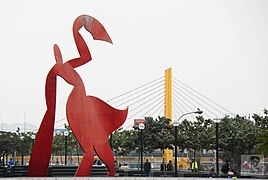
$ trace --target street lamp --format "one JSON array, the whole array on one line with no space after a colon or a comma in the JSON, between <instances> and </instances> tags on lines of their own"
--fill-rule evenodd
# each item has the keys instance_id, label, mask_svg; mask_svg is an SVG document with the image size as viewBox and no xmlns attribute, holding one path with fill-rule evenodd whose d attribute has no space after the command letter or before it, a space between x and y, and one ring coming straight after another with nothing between
<instances>
[{"instance_id":1,"label":"street lamp","mask_svg":"<svg viewBox=\"0 0 268 180\"><path fill-rule=\"evenodd\" d=\"M218 155L219 147L219 131L218 133L219 127L219 123L221 119L220 118L216 118L214 119L216 126L216 168L217 176L219 176L219 153Z\"/></svg>"},{"instance_id":2,"label":"street lamp","mask_svg":"<svg viewBox=\"0 0 268 180\"><path fill-rule=\"evenodd\" d=\"M69 132L67 129L65 132L64 130L65 142L65 165L67 165L67 138L69 134Z\"/></svg>"},{"instance_id":3,"label":"street lamp","mask_svg":"<svg viewBox=\"0 0 268 180\"><path fill-rule=\"evenodd\" d=\"M25 138L26 137L22 136L20 138L23 144L21 154L21 165L24 165L24 152L23 147L24 149L24 142L25 144L24 140Z\"/></svg>"},{"instance_id":4,"label":"street lamp","mask_svg":"<svg viewBox=\"0 0 268 180\"><path fill-rule=\"evenodd\" d=\"M140 141L141 145L140 143L141 149L140 147L141 161L141 166L140 164L141 169L140 173L142 177L143 167L143 131L145 128L145 127L144 123L140 123L138 127L141 131L139 132L141 133L140 136Z\"/></svg>"},{"instance_id":5,"label":"street lamp","mask_svg":"<svg viewBox=\"0 0 268 180\"><path fill-rule=\"evenodd\" d=\"M6 165L5 164L5 160L4 157L5 151L3 151L1 157L0 158L2 159L0 159L2 162L2 166ZM0 136L2 139L1 135L2 137L2 133L0 131ZM1 115L1 114L0 113L0 115ZM2 129L2 131L3 131L3 130Z\"/></svg>"},{"instance_id":6,"label":"street lamp","mask_svg":"<svg viewBox=\"0 0 268 180\"><path fill-rule=\"evenodd\" d=\"M189 112L182 115L178 118L178 123L179 121L183 116L191 114L201 114L204 112L199 109L196 110L198 111Z\"/></svg>"},{"instance_id":7,"label":"street lamp","mask_svg":"<svg viewBox=\"0 0 268 180\"><path fill-rule=\"evenodd\" d=\"M32 148L33 150L34 144L34 143L36 136L37 135L33 134L29 137L31 137L32 142L31 146L32 144ZM32 154L32 150L31 153L30 156Z\"/></svg>"},{"instance_id":8,"label":"street lamp","mask_svg":"<svg viewBox=\"0 0 268 180\"><path fill-rule=\"evenodd\" d=\"M2 164L4 168L5 164L5 151L3 151L2 154L3 154L2 159L3 164Z\"/></svg>"},{"instance_id":9,"label":"street lamp","mask_svg":"<svg viewBox=\"0 0 268 180\"><path fill-rule=\"evenodd\" d=\"M204 112L199 109L196 110L198 111L189 112L182 115L178 118L178 120L173 122L173 126L175 127L175 144L174 142L175 148L175 177L179 176L178 175L177 164L177 128L179 124L180 119L184 116L186 115L193 114L201 114Z\"/></svg>"},{"instance_id":10,"label":"street lamp","mask_svg":"<svg viewBox=\"0 0 268 180\"><path fill-rule=\"evenodd\" d=\"M175 128L175 144L174 142L175 148L175 177L178 177L177 170L177 128L179 124L178 120L177 122L176 120L174 123L173 121L173 125Z\"/></svg>"},{"instance_id":11,"label":"street lamp","mask_svg":"<svg viewBox=\"0 0 268 180\"><path fill-rule=\"evenodd\" d=\"M37 135L33 134L31 135L32 145L33 148L34 144L34 143L36 136Z\"/></svg>"}]
</instances>

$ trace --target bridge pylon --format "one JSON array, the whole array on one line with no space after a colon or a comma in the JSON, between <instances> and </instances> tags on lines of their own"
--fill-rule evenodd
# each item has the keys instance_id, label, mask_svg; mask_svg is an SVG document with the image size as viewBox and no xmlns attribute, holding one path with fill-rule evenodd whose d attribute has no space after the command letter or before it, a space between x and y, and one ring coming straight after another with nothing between
<instances>
[{"instance_id":1,"label":"bridge pylon","mask_svg":"<svg viewBox=\"0 0 268 180\"><path fill-rule=\"evenodd\" d=\"M170 124L172 124L172 68L169 68L165 70L165 117L169 119L170 119Z\"/></svg>"},{"instance_id":2,"label":"bridge pylon","mask_svg":"<svg viewBox=\"0 0 268 180\"><path fill-rule=\"evenodd\" d=\"M170 125L172 125L172 68L169 68L165 70L165 117L169 119L170 121ZM173 160L173 150L166 148L168 149L164 149L164 150L163 156L164 162L168 163L170 159L172 162Z\"/></svg>"}]
</instances>

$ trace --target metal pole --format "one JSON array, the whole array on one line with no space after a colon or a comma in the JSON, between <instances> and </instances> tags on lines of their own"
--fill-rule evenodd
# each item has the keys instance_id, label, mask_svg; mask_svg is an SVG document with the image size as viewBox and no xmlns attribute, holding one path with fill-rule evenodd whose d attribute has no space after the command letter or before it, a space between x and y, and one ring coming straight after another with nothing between
<instances>
[{"instance_id":1,"label":"metal pole","mask_svg":"<svg viewBox=\"0 0 268 180\"><path fill-rule=\"evenodd\" d=\"M9 162L8 158L8 154L5 154L6 158L5 165L8 165L8 160Z\"/></svg>"},{"instance_id":2,"label":"metal pole","mask_svg":"<svg viewBox=\"0 0 268 180\"><path fill-rule=\"evenodd\" d=\"M194 167L193 171L195 174L196 170L196 165L195 167L196 163L195 165L196 159L196 152L194 148Z\"/></svg>"},{"instance_id":3,"label":"metal pole","mask_svg":"<svg viewBox=\"0 0 268 180\"><path fill-rule=\"evenodd\" d=\"M175 147L175 177L178 177L177 168L177 126L175 126L175 145L174 143Z\"/></svg>"},{"instance_id":4,"label":"metal pole","mask_svg":"<svg viewBox=\"0 0 268 180\"><path fill-rule=\"evenodd\" d=\"M35 138L36 138L35 134L33 134L31 135L32 145L32 149L33 150ZM31 155L32 153L32 152L31 150Z\"/></svg>"},{"instance_id":5,"label":"metal pole","mask_svg":"<svg viewBox=\"0 0 268 180\"><path fill-rule=\"evenodd\" d=\"M77 152L78 166L80 164L79 155L78 149Z\"/></svg>"},{"instance_id":6,"label":"metal pole","mask_svg":"<svg viewBox=\"0 0 268 180\"><path fill-rule=\"evenodd\" d=\"M5 166L5 152L3 150L3 166Z\"/></svg>"},{"instance_id":7,"label":"metal pole","mask_svg":"<svg viewBox=\"0 0 268 180\"><path fill-rule=\"evenodd\" d=\"M22 160L21 158L21 165L24 165L24 152L22 151L21 156Z\"/></svg>"},{"instance_id":8,"label":"metal pole","mask_svg":"<svg viewBox=\"0 0 268 180\"><path fill-rule=\"evenodd\" d=\"M67 165L67 136L65 136L65 165Z\"/></svg>"},{"instance_id":9,"label":"metal pole","mask_svg":"<svg viewBox=\"0 0 268 180\"><path fill-rule=\"evenodd\" d=\"M218 152L219 150L218 151L219 145L219 141L218 143L219 139L219 135L218 131L219 127L219 123L217 121L216 126L216 170L218 177L219 175L219 157Z\"/></svg>"},{"instance_id":10,"label":"metal pole","mask_svg":"<svg viewBox=\"0 0 268 180\"><path fill-rule=\"evenodd\" d=\"M141 171L140 172L142 177L143 169L143 131L141 128L141 134L140 138L141 148L140 155L141 153Z\"/></svg>"},{"instance_id":11,"label":"metal pole","mask_svg":"<svg viewBox=\"0 0 268 180\"><path fill-rule=\"evenodd\" d=\"M112 139L113 133L110 134L109 143L111 148L113 151L113 145L112 147L113 143L112 145Z\"/></svg>"},{"instance_id":12,"label":"metal pole","mask_svg":"<svg viewBox=\"0 0 268 180\"><path fill-rule=\"evenodd\" d=\"M32 141L32 148L33 150L35 140L33 138Z\"/></svg>"}]
</instances>

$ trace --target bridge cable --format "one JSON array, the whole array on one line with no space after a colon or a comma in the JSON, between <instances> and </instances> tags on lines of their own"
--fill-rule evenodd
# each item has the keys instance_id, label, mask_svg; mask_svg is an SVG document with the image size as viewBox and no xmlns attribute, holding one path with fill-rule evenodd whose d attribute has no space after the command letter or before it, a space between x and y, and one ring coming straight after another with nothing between
<instances>
[{"instance_id":1,"label":"bridge cable","mask_svg":"<svg viewBox=\"0 0 268 180\"><path fill-rule=\"evenodd\" d=\"M154 106L145 113L144 113L143 117L145 117L147 113L148 115L151 111L157 107L158 107L156 111L160 111L158 110L162 107L160 107L159 108L159 103L155 103L157 104ZM154 104L154 103L159 101L160 99L161 101L160 102L163 102L163 96L158 99L153 103L152 104ZM163 106L165 104L160 104L161 105ZM153 115L155 113L152 113L152 117Z\"/></svg>"},{"instance_id":2,"label":"bridge cable","mask_svg":"<svg viewBox=\"0 0 268 180\"><path fill-rule=\"evenodd\" d=\"M210 99L204 95L195 90L187 85L183 83L176 78L175 77L172 79L176 80L173 82L177 82L181 84L182 84L189 89L194 92L201 96L215 105L219 107L227 112L231 114L235 114L231 112L231 111L220 105L214 101Z\"/></svg>"},{"instance_id":3,"label":"bridge cable","mask_svg":"<svg viewBox=\"0 0 268 180\"><path fill-rule=\"evenodd\" d=\"M147 103L153 99L157 97L164 92L160 92L160 93L153 97L148 100L141 105L134 108L136 109L143 106ZM140 111L134 114L130 117L128 119L132 118L140 112Z\"/></svg>"},{"instance_id":4,"label":"bridge cable","mask_svg":"<svg viewBox=\"0 0 268 180\"><path fill-rule=\"evenodd\" d=\"M164 78L165 77L161 77L161 78L156 79L150 82L140 86L127 92L117 96L106 101L109 102L113 100L123 96L127 94L137 90L150 84Z\"/></svg>"},{"instance_id":5,"label":"bridge cable","mask_svg":"<svg viewBox=\"0 0 268 180\"><path fill-rule=\"evenodd\" d=\"M196 95L192 93L184 87L175 82L174 85L179 89L183 89L181 90L185 92L186 91L187 93L183 93L188 97L191 98L193 101L198 102L192 98L192 97L187 94L188 92L189 94L195 97L201 101L208 106L209 106L213 109L221 114L225 114L225 113L214 107L210 104L205 101Z\"/></svg>"},{"instance_id":6,"label":"bridge cable","mask_svg":"<svg viewBox=\"0 0 268 180\"><path fill-rule=\"evenodd\" d=\"M129 102L133 100L137 99L138 96L140 99L143 95L147 94L153 90L148 90L150 91L147 91L141 94L139 94L136 96L116 106L120 106ZM153 93L145 97L145 98L149 97L157 92L158 92L158 88L157 91L156 91ZM136 103L140 101L138 100L133 103L128 105L129 106L136 104ZM163 85L162 83L161 85L156 87L157 88L164 86Z\"/></svg>"},{"instance_id":7,"label":"bridge cable","mask_svg":"<svg viewBox=\"0 0 268 180\"><path fill-rule=\"evenodd\" d=\"M189 98L187 98L183 95L176 90L178 89L174 89L175 92L179 94L179 95L185 99L187 99L189 103L193 106L194 106L196 105L192 103L192 101L196 102L199 106L202 106L199 108L203 108L209 112L215 116L213 117L217 117L217 114L213 112L209 109L208 109L196 100L190 96L189 97L186 93L185 95ZM191 99L191 101L188 100ZM221 111L220 113L222 113Z\"/></svg>"}]
</instances>

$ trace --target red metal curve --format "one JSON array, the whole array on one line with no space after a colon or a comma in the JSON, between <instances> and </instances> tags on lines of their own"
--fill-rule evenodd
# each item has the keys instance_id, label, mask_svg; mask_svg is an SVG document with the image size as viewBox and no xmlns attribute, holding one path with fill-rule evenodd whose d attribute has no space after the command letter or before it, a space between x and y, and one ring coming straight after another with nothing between
<instances>
[{"instance_id":1,"label":"red metal curve","mask_svg":"<svg viewBox=\"0 0 268 180\"><path fill-rule=\"evenodd\" d=\"M111 148L108 143L108 136L125 122L128 113L128 109L122 110L117 110L98 98L91 96L86 96L84 84L81 78L74 68L82 65L91 60L91 54L84 40L78 30L84 26L92 35L94 39L106 41L112 43L111 39L106 31L99 21L92 17L87 15L83 15L76 18L73 27L73 32L75 40L80 57L70 60L63 64L61 53L58 46L54 44L54 52L56 63L52 68L48 74L46 82L46 94L47 110L37 133L28 169L28 176L33 177L38 177L47 176L48 172L48 168L51 151L55 118L56 98L56 77L57 75L61 77L68 83L74 86L72 91L68 98L66 111L69 124L74 134L85 153L81 163L75 175L76 176L89 176L92 169L94 150L105 164L109 170L108 176L114 176L114 159Z\"/></svg>"}]
</instances>

